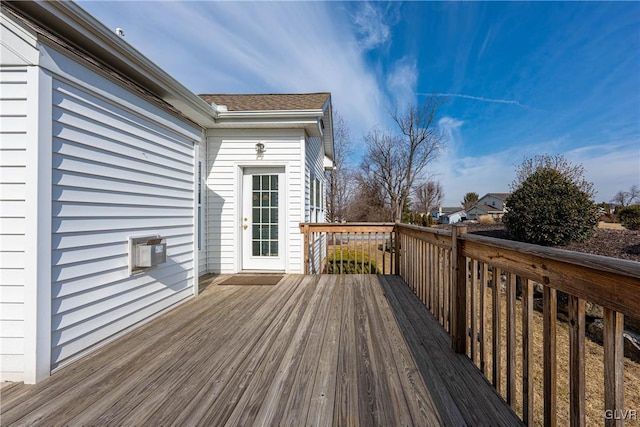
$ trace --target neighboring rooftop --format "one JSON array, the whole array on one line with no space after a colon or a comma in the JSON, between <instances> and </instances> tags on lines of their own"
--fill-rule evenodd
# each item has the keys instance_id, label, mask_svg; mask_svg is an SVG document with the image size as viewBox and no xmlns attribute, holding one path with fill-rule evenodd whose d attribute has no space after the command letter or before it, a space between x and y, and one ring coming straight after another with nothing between
<instances>
[{"instance_id":1,"label":"neighboring rooftop","mask_svg":"<svg viewBox=\"0 0 640 427\"><path fill-rule=\"evenodd\" d=\"M510 193L488 193L485 197L490 195L491 196L497 197L505 200L508 199L506 198L512 194Z\"/></svg>"},{"instance_id":2,"label":"neighboring rooftop","mask_svg":"<svg viewBox=\"0 0 640 427\"><path fill-rule=\"evenodd\" d=\"M330 96L329 92L323 92L319 93L297 94L201 94L200 97L210 104L212 102L219 106L226 106L228 111L280 111L303 110L322 110Z\"/></svg>"},{"instance_id":3,"label":"neighboring rooftop","mask_svg":"<svg viewBox=\"0 0 640 427\"><path fill-rule=\"evenodd\" d=\"M483 210L487 212L502 212L502 208L497 207L488 205L481 205L475 204L477 205L473 205L472 208L475 207Z\"/></svg>"}]
</instances>

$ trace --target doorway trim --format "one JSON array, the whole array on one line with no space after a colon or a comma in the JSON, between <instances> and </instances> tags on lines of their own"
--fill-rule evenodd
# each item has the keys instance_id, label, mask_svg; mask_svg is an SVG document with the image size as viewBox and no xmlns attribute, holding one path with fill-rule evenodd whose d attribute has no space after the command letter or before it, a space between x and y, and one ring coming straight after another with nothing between
<instances>
[{"instance_id":1,"label":"doorway trim","mask_svg":"<svg viewBox=\"0 0 640 427\"><path fill-rule=\"evenodd\" d=\"M288 238L290 215L289 166L289 162L279 162L254 161L250 162L236 162L235 165L236 170L234 188L235 186L234 221L234 230L235 254L234 261L236 273L245 272L286 273L289 269L289 258L288 254L289 246ZM282 217L283 225L283 233L281 252L283 255L283 270L266 270L246 269L243 263L243 252L244 248L243 237L243 205L244 201L243 182L244 173L246 168L253 169L272 169L277 168L284 169L284 181L279 188L280 211L284 217Z\"/></svg>"}]
</instances>

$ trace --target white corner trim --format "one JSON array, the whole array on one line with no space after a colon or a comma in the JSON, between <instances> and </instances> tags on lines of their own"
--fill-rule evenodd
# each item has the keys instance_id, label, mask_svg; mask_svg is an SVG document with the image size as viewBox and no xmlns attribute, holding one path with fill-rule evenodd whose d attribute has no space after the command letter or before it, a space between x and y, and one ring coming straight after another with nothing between
<instances>
[{"instance_id":1,"label":"white corner trim","mask_svg":"<svg viewBox=\"0 0 640 427\"><path fill-rule=\"evenodd\" d=\"M51 238L52 160L52 76L40 67L28 67L28 76L27 115L29 125L27 151L26 206L25 291L25 337L24 382L28 384L39 382L50 375L51 345Z\"/></svg>"},{"instance_id":2,"label":"white corner trim","mask_svg":"<svg viewBox=\"0 0 640 427\"><path fill-rule=\"evenodd\" d=\"M193 214L194 218L193 239L193 248L192 246L194 275L193 280L193 294L196 298L199 293L199 252L198 243L200 236L200 218L198 214L198 189L202 179L199 169L199 155L200 143L194 144L193 155L193 175L194 179L193 198ZM201 135L201 140L205 139L204 130ZM202 246L207 246L203 238ZM203 192L207 190L203 187ZM201 202L201 206L205 205Z\"/></svg>"}]
</instances>

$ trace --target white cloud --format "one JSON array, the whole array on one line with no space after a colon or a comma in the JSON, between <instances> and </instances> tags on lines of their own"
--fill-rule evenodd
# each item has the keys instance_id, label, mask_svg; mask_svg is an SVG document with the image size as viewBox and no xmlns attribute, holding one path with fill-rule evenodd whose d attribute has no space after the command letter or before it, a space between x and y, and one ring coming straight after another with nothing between
<instances>
[{"instance_id":1,"label":"white cloud","mask_svg":"<svg viewBox=\"0 0 640 427\"><path fill-rule=\"evenodd\" d=\"M511 183L515 177L515 170L524 157L530 157L542 153L556 154L560 145L568 137L564 136L548 141L542 141L538 144L515 146L505 150L472 157L462 155L464 145L461 135L461 122L448 116L440 120L440 127L449 137L448 145L437 165L437 178L442 183L445 194L443 204L450 206L458 205L466 192L475 191L481 196L490 192L509 192ZM635 141L625 143L597 146L584 146L562 153L571 163L584 165L586 179L592 182L597 193L595 198L597 202L610 200L617 191L626 190L633 185L640 185L640 148Z\"/></svg>"},{"instance_id":2,"label":"white cloud","mask_svg":"<svg viewBox=\"0 0 640 427\"><path fill-rule=\"evenodd\" d=\"M387 88L394 102L400 106L404 106L409 104L413 104L415 100L415 90L417 83L417 64L415 59L404 57L395 63L387 78Z\"/></svg>"},{"instance_id":3,"label":"white cloud","mask_svg":"<svg viewBox=\"0 0 640 427\"><path fill-rule=\"evenodd\" d=\"M353 19L359 37L359 45L364 50L371 50L387 42L391 36L391 31L389 26L385 21L385 16L379 8L368 2L363 2L360 8Z\"/></svg>"},{"instance_id":4,"label":"white cloud","mask_svg":"<svg viewBox=\"0 0 640 427\"><path fill-rule=\"evenodd\" d=\"M104 21L109 19L127 31L126 40L195 93L267 93L332 91L334 105L351 125L353 136L365 134L367 129L386 120L384 95L374 71L367 65L348 14L336 13L337 4L321 2L124 2L115 8L106 3L88 3L81 4ZM374 41L374 27L369 35Z\"/></svg>"}]
</instances>

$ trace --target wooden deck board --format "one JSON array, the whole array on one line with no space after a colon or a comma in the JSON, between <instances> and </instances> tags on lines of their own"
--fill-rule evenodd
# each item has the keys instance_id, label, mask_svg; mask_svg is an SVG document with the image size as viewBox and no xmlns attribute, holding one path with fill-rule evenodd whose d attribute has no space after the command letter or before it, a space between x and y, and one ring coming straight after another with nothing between
<instances>
[{"instance_id":1,"label":"wooden deck board","mask_svg":"<svg viewBox=\"0 0 640 427\"><path fill-rule=\"evenodd\" d=\"M38 385L2 384L0 407L3 425L396 425L514 425L520 421L467 359L451 352L448 336L400 279L394 276L288 276L275 286L219 285L225 277L215 277L198 297L109 344L80 361L62 369Z\"/></svg>"}]
</instances>

